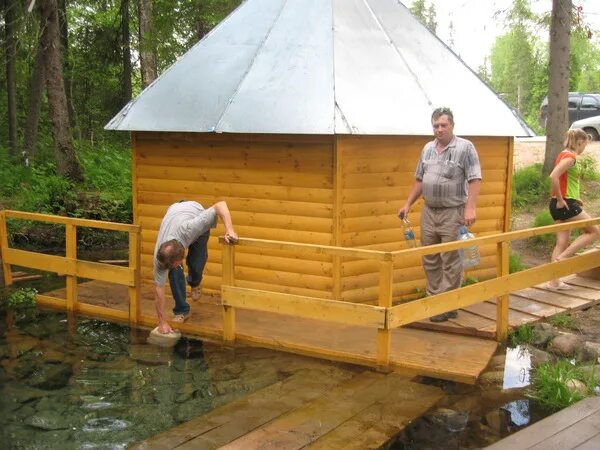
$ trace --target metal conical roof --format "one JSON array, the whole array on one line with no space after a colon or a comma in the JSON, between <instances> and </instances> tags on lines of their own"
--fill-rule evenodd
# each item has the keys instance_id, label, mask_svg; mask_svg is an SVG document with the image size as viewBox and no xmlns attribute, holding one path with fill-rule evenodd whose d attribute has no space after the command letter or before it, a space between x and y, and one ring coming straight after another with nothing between
<instances>
[{"instance_id":1,"label":"metal conical roof","mask_svg":"<svg viewBox=\"0 0 600 450\"><path fill-rule=\"evenodd\" d=\"M418 21L403 4L396 0L247 0L117 114L105 128L115 130L295 134L431 135L430 113L438 106L448 106L454 110L457 133L472 136L508 136L529 134L509 107L458 57L441 41Z\"/></svg>"}]
</instances>

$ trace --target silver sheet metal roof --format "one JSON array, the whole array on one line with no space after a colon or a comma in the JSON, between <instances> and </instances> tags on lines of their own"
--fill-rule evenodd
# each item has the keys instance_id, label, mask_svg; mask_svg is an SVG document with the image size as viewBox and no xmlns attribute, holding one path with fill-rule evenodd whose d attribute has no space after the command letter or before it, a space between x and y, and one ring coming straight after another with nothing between
<instances>
[{"instance_id":1,"label":"silver sheet metal roof","mask_svg":"<svg viewBox=\"0 0 600 450\"><path fill-rule=\"evenodd\" d=\"M431 135L430 113L438 106L449 106L455 113L456 133L471 136L525 136L529 134L509 107L442 42L415 19L407 8L397 0L247 0L218 26L184 55L136 98L123 108L105 127L112 130L296 134Z\"/></svg>"}]
</instances>

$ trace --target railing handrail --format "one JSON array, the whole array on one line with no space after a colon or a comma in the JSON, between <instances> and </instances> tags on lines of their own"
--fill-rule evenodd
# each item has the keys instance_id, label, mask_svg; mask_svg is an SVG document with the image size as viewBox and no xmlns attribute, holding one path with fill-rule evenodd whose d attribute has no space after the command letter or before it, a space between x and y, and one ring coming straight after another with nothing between
<instances>
[{"instance_id":1,"label":"railing handrail","mask_svg":"<svg viewBox=\"0 0 600 450\"><path fill-rule=\"evenodd\" d=\"M455 241L427 246L391 251L385 251L302 243L240 237L236 245L267 249L299 251L305 253L347 257L361 259L369 259L383 261L396 261L407 256L419 256L455 250L476 245L497 244L503 242L510 242L516 240L594 225L600 224L600 217L569 222L500 233L478 237L468 240ZM220 243L225 243L222 237Z\"/></svg>"},{"instance_id":2,"label":"railing handrail","mask_svg":"<svg viewBox=\"0 0 600 450\"><path fill-rule=\"evenodd\" d=\"M47 222L68 225L76 225L76 226L127 232L137 232L141 229L139 225L129 224L97 220L77 218L62 216L58 216L46 214L12 210L3 210L2 213L4 213L6 217L28 220Z\"/></svg>"}]
</instances>

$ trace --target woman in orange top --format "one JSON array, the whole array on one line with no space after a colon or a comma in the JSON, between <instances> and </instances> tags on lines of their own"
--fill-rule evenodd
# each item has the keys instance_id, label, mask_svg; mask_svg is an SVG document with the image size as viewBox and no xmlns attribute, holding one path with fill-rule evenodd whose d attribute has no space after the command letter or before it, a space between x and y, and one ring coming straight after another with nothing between
<instances>
[{"instance_id":1,"label":"woman in orange top","mask_svg":"<svg viewBox=\"0 0 600 450\"><path fill-rule=\"evenodd\" d=\"M570 129L566 134L565 149L556 157L554 170L550 174L552 198L549 205L550 213L557 224L561 223L592 218L582 208L583 204L580 198L580 168L577 162L577 158L584 150L589 141L589 136L581 129ZM552 254L552 261L556 262L571 256L580 249L590 244L600 237L600 229L595 226L583 227L583 233L569 245L570 230L558 232L556 236L556 244ZM549 282L546 286L551 289L570 289L569 285L558 279Z\"/></svg>"}]
</instances>

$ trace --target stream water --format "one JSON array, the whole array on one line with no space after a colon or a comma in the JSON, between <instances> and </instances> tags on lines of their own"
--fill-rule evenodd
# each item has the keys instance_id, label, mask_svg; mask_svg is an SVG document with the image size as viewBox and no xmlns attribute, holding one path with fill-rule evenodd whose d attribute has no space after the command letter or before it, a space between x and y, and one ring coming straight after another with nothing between
<instances>
[{"instance_id":1,"label":"stream water","mask_svg":"<svg viewBox=\"0 0 600 450\"><path fill-rule=\"evenodd\" d=\"M148 330L140 330L88 318L74 318L58 312L33 308L17 314L14 324L3 312L0 318L0 448L17 449L121 449L287 377L294 368L327 363L256 348L227 349L215 344L182 338L174 348L167 349L147 344Z\"/></svg>"}]
</instances>

